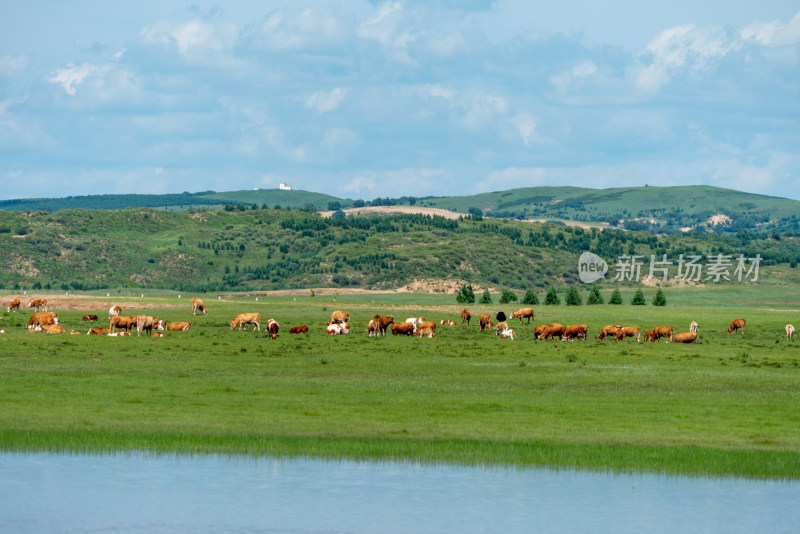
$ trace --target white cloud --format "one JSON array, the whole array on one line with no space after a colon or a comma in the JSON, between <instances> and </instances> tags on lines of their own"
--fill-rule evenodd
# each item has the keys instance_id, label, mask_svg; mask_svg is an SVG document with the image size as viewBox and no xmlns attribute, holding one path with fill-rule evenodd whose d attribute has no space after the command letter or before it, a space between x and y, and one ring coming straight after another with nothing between
<instances>
[{"instance_id":1,"label":"white cloud","mask_svg":"<svg viewBox=\"0 0 800 534\"><path fill-rule=\"evenodd\" d=\"M322 91L318 91L313 94L306 100L305 107L315 109L321 114L336 109L344 99L348 91L347 89L338 87L328 92Z\"/></svg>"},{"instance_id":2,"label":"white cloud","mask_svg":"<svg viewBox=\"0 0 800 534\"><path fill-rule=\"evenodd\" d=\"M231 24L216 26L198 19L189 21L177 24L166 21L159 21L142 29L141 36L146 43L168 46L174 44L181 55L189 57L201 57L205 54L212 53L217 53L228 50L232 47L238 37L238 29Z\"/></svg>"},{"instance_id":3,"label":"white cloud","mask_svg":"<svg viewBox=\"0 0 800 534\"><path fill-rule=\"evenodd\" d=\"M537 131L537 123L534 117L528 114L521 114L512 118L511 121L516 128L526 147L534 143L541 143L542 140Z\"/></svg>"},{"instance_id":4,"label":"white cloud","mask_svg":"<svg viewBox=\"0 0 800 534\"><path fill-rule=\"evenodd\" d=\"M274 50L288 50L314 48L322 47L342 41L347 33L346 25L337 14L329 10L318 10L307 8L300 11L294 11L278 10L270 14L264 22L259 26L255 35L255 45Z\"/></svg>"},{"instance_id":5,"label":"white cloud","mask_svg":"<svg viewBox=\"0 0 800 534\"><path fill-rule=\"evenodd\" d=\"M97 71L98 67L85 63L79 66L70 63L64 68L58 69L56 73L49 81L53 83L60 84L69 95L74 96L76 93L76 86L80 84L89 76Z\"/></svg>"},{"instance_id":6,"label":"white cloud","mask_svg":"<svg viewBox=\"0 0 800 534\"><path fill-rule=\"evenodd\" d=\"M774 47L792 45L800 43L800 12L789 23L785 24L778 21L768 22L758 22L750 25L740 30L740 36L745 41L754 41L763 46Z\"/></svg>"},{"instance_id":7,"label":"white cloud","mask_svg":"<svg viewBox=\"0 0 800 534\"><path fill-rule=\"evenodd\" d=\"M588 60L580 63L571 69L562 72L551 77L550 80L559 92L563 93L577 80L584 80L594 76L598 71L598 66L593 62Z\"/></svg>"},{"instance_id":8,"label":"white cloud","mask_svg":"<svg viewBox=\"0 0 800 534\"><path fill-rule=\"evenodd\" d=\"M359 25L356 33L360 38L374 40L380 43L391 59L411 65L417 65L409 55L407 51L408 44L416 40L417 36L409 30L401 31L400 27L403 22L403 6L398 2L386 2L375 16Z\"/></svg>"}]
</instances>

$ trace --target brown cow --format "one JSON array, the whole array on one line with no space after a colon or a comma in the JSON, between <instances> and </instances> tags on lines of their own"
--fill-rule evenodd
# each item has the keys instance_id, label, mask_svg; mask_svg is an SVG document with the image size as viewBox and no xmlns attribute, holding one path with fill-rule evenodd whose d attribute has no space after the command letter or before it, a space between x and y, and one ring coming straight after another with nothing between
<instances>
[{"instance_id":1,"label":"brown cow","mask_svg":"<svg viewBox=\"0 0 800 534\"><path fill-rule=\"evenodd\" d=\"M343 311L334 311L331 316L331 318L328 324L340 323L343 324L349 322L350 316L349 312Z\"/></svg>"},{"instance_id":2,"label":"brown cow","mask_svg":"<svg viewBox=\"0 0 800 534\"><path fill-rule=\"evenodd\" d=\"M463 309L461 312L462 324L461 322L462 326L465 323L469 325L471 317L471 312L467 309Z\"/></svg>"},{"instance_id":3,"label":"brown cow","mask_svg":"<svg viewBox=\"0 0 800 534\"><path fill-rule=\"evenodd\" d=\"M404 322L402 323L392 323L391 328L392 334L396 336L399 335L413 335L415 330L415 326L410 323Z\"/></svg>"},{"instance_id":4,"label":"brown cow","mask_svg":"<svg viewBox=\"0 0 800 534\"><path fill-rule=\"evenodd\" d=\"M260 331L260 313L254 312L256 313L242 313L237 315L234 319L230 321L230 330L232 330L237 327L238 327L240 331L244 328L246 324L253 324L254 326L253 331L257 330Z\"/></svg>"},{"instance_id":5,"label":"brown cow","mask_svg":"<svg viewBox=\"0 0 800 534\"><path fill-rule=\"evenodd\" d=\"M618 341L625 339L627 337L635 337L638 343L641 341L640 336L640 330L638 326L632 327L624 327L619 330L615 336L615 340Z\"/></svg>"},{"instance_id":6,"label":"brown cow","mask_svg":"<svg viewBox=\"0 0 800 534\"><path fill-rule=\"evenodd\" d=\"M266 328L270 339L277 340L279 329L279 323L272 318L270 318L267 322Z\"/></svg>"},{"instance_id":7,"label":"brown cow","mask_svg":"<svg viewBox=\"0 0 800 534\"><path fill-rule=\"evenodd\" d=\"M308 326L306 325L301 325L299 326L295 326L290 328L289 333L292 334L299 334L308 333Z\"/></svg>"},{"instance_id":8,"label":"brown cow","mask_svg":"<svg viewBox=\"0 0 800 534\"><path fill-rule=\"evenodd\" d=\"M659 326L653 329L653 333L651 341L660 342L660 338L665 337L667 338L667 342L670 341L673 334L673 328L669 326Z\"/></svg>"},{"instance_id":9,"label":"brown cow","mask_svg":"<svg viewBox=\"0 0 800 534\"><path fill-rule=\"evenodd\" d=\"M190 322L170 322L167 326L167 331L185 331L189 330L190 326Z\"/></svg>"},{"instance_id":10,"label":"brown cow","mask_svg":"<svg viewBox=\"0 0 800 534\"><path fill-rule=\"evenodd\" d=\"M163 337L163 332L152 332L151 335L151 337Z\"/></svg>"},{"instance_id":11,"label":"brown cow","mask_svg":"<svg viewBox=\"0 0 800 534\"><path fill-rule=\"evenodd\" d=\"M110 333L115 333L116 329L119 328L123 329L127 332L132 328L136 326L137 322L137 316L127 316L115 315L111 317L109 329Z\"/></svg>"},{"instance_id":12,"label":"brown cow","mask_svg":"<svg viewBox=\"0 0 800 534\"><path fill-rule=\"evenodd\" d=\"M489 328L493 326L491 319L489 314L481 314L479 320L479 327L480 331L488 330Z\"/></svg>"},{"instance_id":13,"label":"brown cow","mask_svg":"<svg viewBox=\"0 0 800 534\"><path fill-rule=\"evenodd\" d=\"M207 314L208 310L201 299L197 298L192 298L191 302L192 308L192 312L196 317L198 310L200 313Z\"/></svg>"},{"instance_id":14,"label":"brown cow","mask_svg":"<svg viewBox=\"0 0 800 534\"><path fill-rule=\"evenodd\" d=\"M377 320L373 318L369 321L366 332L367 332L369 337L376 336L378 335L378 324Z\"/></svg>"},{"instance_id":15,"label":"brown cow","mask_svg":"<svg viewBox=\"0 0 800 534\"><path fill-rule=\"evenodd\" d=\"M20 298L16 298L9 302L7 309L9 313L13 310L17 312L19 312L19 308L21 304Z\"/></svg>"},{"instance_id":16,"label":"brown cow","mask_svg":"<svg viewBox=\"0 0 800 534\"><path fill-rule=\"evenodd\" d=\"M534 338L536 339L540 339L540 335L544 332L545 328L550 325L536 325L534 331Z\"/></svg>"},{"instance_id":17,"label":"brown cow","mask_svg":"<svg viewBox=\"0 0 800 534\"><path fill-rule=\"evenodd\" d=\"M562 335L562 340L572 340L577 339L586 340L587 334L587 325L583 324L579 325L567 325L564 329Z\"/></svg>"},{"instance_id":18,"label":"brown cow","mask_svg":"<svg viewBox=\"0 0 800 534\"><path fill-rule=\"evenodd\" d=\"M505 320L494 325L495 335L499 335L501 331L508 330L508 324Z\"/></svg>"},{"instance_id":19,"label":"brown cow","mask_svg":"<svg viewBox=\"0 0 800 534\"><path fill-rule=\"evenodd\" d=\"M655 333L655 329L649 329L651 330L646 330L643 336L643 340L646 342L652 342L656 340Z\"/></svg>"},{"instance_id":20,"label":"brown cow","mask_svg":"<svg viewBox=\"0 0 800 534\"><path fill-rule=\"evenodd\" d=\"M109 329L105 328L91 328L87 333L87 335L105 335L110 333Z\"/></svg>"},{"instance_id":21,"label":"brown cow","mask_svg":"<svg viewBox=\"0 0 800 534\"><path fill-rule=\"evenodd\" d=\"M36 312L47 311L47 299L36 299L31 301L28 305L29 308L35 308Z\"/></svg>"},{"instance_id":22,"label":"brown cow","mask_svg":"<svg viewBox=\"0 0 800 534\"><path fill-rule=\"evenodd\" d=\"M148 335L152 334L153 329L157 327L159 320L157 317L142 315L136 316L136 321L137 337L141 335L142 331L146 331Z\"/></svg>"},{"instance_id":23,"label":"brown cow","mask_svg":"<svg viewBox=\"0 0 800 534\"><path fill-rule=\"evenodd\" d=\"M672 342L681 343L695 343L697 338L697 332L686 332L682 333L674 334L671 339Z\"/></svg>"},{"instance_id":24,"label":"brown cow","mask_svg":"<svg viewBox=\"0 0 800 534\"><path fill-rule=\"evenodd\" d=\"M737 318L739 319L734 319L728 329L728 334L732 333L735 330L740 329L743 336L745 332L745 324L746 322L744 318Z\"/></svg>"},{"instance_id":25,"label":"brown cow","mask_svg":"<svg viewBox=\"0 0 800 534\"><path fill-rule=\"evenodd\" d=\"M598 339L603 339L607 337L615 337L619 330L622 329L622 325L608 325L603 327L599 335L598 334Z\"/></svg>"},{"instance_id":26,"label":"brown cow","mask_svg":"<svg viewBox=\"0 0 800 534\"><path fill-rule=\"evenodd\" d=\"M30 330L41 329L42 326L50 325L54 324L58 326L59 322L58 317L56 312L37 312L32 314L27 324L27 329Z\"/></svg>"},{"instance_id":27,"label":"brown cow","mask_svg":"<svg viewBox=\"0 0 800 534\"><path fill-rule=\"evenodd\" d=\"M416 335L420 337L426 336L432 339L436 334L435 330L437 325L433 322L424 322L419 326L417 330Z\"/></svg>"},{"instance_id":28,"label":"brown cow","mask_svg":"<svg viewBox=\"0 0 800 534\"><path fill-rule=\"evenodd\" d=\"M384 316L377 314L373 318L376 322L377 332L384 336L386 335L386 331L390 324L394 323L392 315Z\"/></svg>"},{"instance_id":29,"label":"brown cow","mask_svg":"<svg viewBox=\"0 0 800 534\"><path fill-rule=\"evenodd\" d=\"M564 325L559 323L552 323L547 325L546 325L540 334L540 339L553 339L560 338L564 330Z\"/></svg>"},{"instance_id":30,"label":"brown cow","mask_svg":"<svg viewBox=\"0 0 800 534\"><path fill-rule=\"evenodd\" d=\"M532 307L528 307L526 308L520 308L513 312L510 319L519 318L521 325L523 322L523 317L528 319L528 325L534 318L534 312Z\"/></svg>"},{"instance_id":31,"label":"brown cow","mask_svg":"<svg viewBox=\"0 0 800 534\"><path fill-rule=\"evenodd\" d=\"M67 331L61 326L57 324L50 324L48 325L43 325L40 327L43 332L50 334L63 334Z\"/></svg>"},{"instance_id":32,"label":"brown cow","mask_svg":"<svg viewBox=\"0 0 800 534\"><path fill-rule=\"evenodd\" d=\"M85 315L82 317L82 321L96 321L98 320L98 316L96 315Z\"/></svg>"},{"instance_id":33,"label":"brown cow","mask_svg":"<svg viewBox=\"0 0 800 534\"><path fill-rule=\"evenodd\" d=\"M454 321L450 320L441 320L440 323L442 325L452 326L456 326L458 324Z\"/></svg>"}]
</instances>

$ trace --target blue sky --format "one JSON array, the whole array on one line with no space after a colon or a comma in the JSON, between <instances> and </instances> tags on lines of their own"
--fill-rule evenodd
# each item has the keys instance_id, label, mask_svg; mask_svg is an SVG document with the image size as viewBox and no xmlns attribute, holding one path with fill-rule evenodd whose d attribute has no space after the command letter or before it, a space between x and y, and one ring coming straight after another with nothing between
<instances>
[{"instance_id":1,"label":"blue sky","mask_svg":"<svg viewBox=\"0 0 800 534\"><path fill-rule=\"evenodd\" d=\"M292 187L353 198L470 194L539 185L570 185L601 188L634 185L709 185L800 199L800 5L795 1L660 1L623 0L571 2L452 0L415 1L177 2L168 0L44 2L7 2L0 24L0 198L56 197L101 193L161 193L273 188L286 181Z\"/></svg>"}]
</instances>

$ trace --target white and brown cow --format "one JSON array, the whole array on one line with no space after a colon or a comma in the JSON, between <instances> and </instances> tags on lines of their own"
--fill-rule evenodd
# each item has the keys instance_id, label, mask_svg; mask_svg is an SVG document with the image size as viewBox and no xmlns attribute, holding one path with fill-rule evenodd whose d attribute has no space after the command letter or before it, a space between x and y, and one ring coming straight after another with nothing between
<instances>
[{"instance_id":1,"label":"white and brown cow","mask_svg":"<svg viewBox=\"0 0 800 534\"><path fill-rule=\"evenodd\" d=\"M43 311L47 311L47 299L35 299L28 303L28 308L34 308L38 312Z\"/></svg>"},{"instance_id":2,"label":"white and brown cow","mask_svg":"<svg viewBox=\"0 0 800 534\"><path fill-rule=\"evenodd\" d=\"M59 320L56 312L37 312L32 314L27 324L27 330L33 330L40 329L44 326L51 325L59 325Z\"/></svg>"},{"instance_id":3,"label":"white and brown cow","mask_svg":"<svg viewBox=\"0 0 800 534\"><path fill-rule=\"evenodd\" d=\"M349 323L332 323L327 326L325 334L330 335L342 335L350 333L350 327Z\"/></svg>"},{"instance_id":4,"label":"white and brown cow","mask_svg":"<svg viewBox=\"0 0 800 534\"><path fill-rule=\"evenodd\" d=\"M280 326L279 327L279 323L272 318L267 321L266 327L269 337L269 338L274 340L277 339Z\"/></svg>"},{"instance_id":5,"label":"white and brown cow","mask_svg":"<svg viewBox=\"0 0 800 534\"><path fill-rule=\"evenodd\" d=\"M12 310L16 312L19 312L19 308L21 304L20 298L16 298L12 300L9 303L7 307L7 311L10 313Z\"/></svg>"},{"instance_id":6,"label":"white and brown cow","mask_svg":"<svg viewBox=\"0 0 800 534\"><path fill-rule=\"evenodd\" d=\"M197 298L192 298L191 302L193 315L195 315L199 312L203 314L207 314L208 310L201 299Z\"/></svg>"},{"instance_id":7,"label":"white and brown cow","mask_svg":"<svg viewBox=\"0 0 800 534\"><path fill-rule=\"evenodd\" d=\"M109 308L109 312L108 314L109 318L113 317L114 316L120 316L122 308L121 307L117 305L118 306L113 306Z\"/></svg>"}]
</instances>

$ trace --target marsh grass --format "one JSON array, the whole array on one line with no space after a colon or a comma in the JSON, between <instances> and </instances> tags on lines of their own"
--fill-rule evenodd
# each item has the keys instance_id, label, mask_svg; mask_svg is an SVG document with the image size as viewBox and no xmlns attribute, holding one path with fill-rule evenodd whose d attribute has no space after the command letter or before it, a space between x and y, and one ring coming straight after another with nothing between
<instances>
[{"instance_id":1,"label":"marsh grass","mask_svg":"<svg viewBox=\"0 0 800 534\"><path fill-rule=\"evenodd\" d=\"M787 313L755 309L743 314L730 296L729 306L631 309L627 307L538 307L536 322L587 323L590 336L585 342L534 341L532 325L515 325L518 340L503 340L474 326L438 327L437 338L367 337L364 328L376 311L399 318L422 315L429 319L457 318L461 307L442 300L414 306L407 299L381 295L339 302L313 298L233 299L215 302L210 315L193 317L175 297L162 297L180 307L158 310L165 320L192 320L192 329L158 338L25 335L26 314L4 314L7 333L0 338L0 447L9 450L113 451L139 449L166 452L296 455L332 458L391 459L472 464L541 465L569 468L777 478L800 478L799 344L780 338ZM700 343L692 345L603 341L595 338L601 325L619 322L647 328L667 323L684 332L692 318L701 323ZM263 319L274 317L281 323L281 336L273 342L262 332L230 331L227 321L241 311L260 311ZM321 333L332 309L349 309L353 335L332 337ZM725 333L731 318L745 315L749 322L746 336ZM59 312L65 328L80 326L81 312ZM288 335L290 325L309 324L309 335ZM496 312L500 306L472 307L473 312Z\"/></svg>"}]
</instances>

